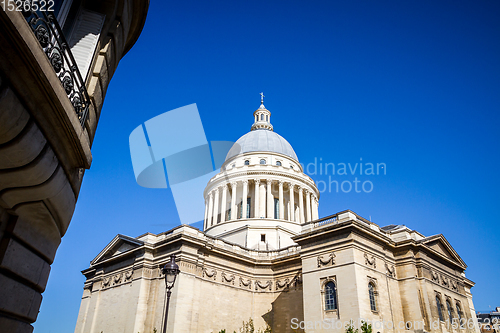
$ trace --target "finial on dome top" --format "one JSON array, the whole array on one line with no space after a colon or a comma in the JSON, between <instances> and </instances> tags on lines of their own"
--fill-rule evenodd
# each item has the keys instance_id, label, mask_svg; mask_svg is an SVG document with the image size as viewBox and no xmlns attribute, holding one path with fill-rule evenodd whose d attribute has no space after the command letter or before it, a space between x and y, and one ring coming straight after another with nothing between
<instances>
[{"instance_id":1,"label":"finial on dome top","mask_svg":"<svg viewBox=\"0 0 500 333\"><path fill-rule=\"evenodd\" d=\"M273 127L270 122L270 118L271 114L269 110L266 109L263 103L264 99L265 96L264 96L263 92L260 93L261 97L261 104L259 108L254 112L255 121L253 125L252 126L251 130L262 129L266 129L272 131L273 131Z\"/></svg>"},{"instance_id":2,"label":"finial on dome top","mask_svg":"<svg viewBox=\"0 0 500 333\"><path fill-rule=\"evenodd\" d=\"M261 104L259 108L260 109L265 109L265 107L263 103L264 99L265 96L264 96L263 92L260 93L261 97Z\"/></svg>"}]
</instances>

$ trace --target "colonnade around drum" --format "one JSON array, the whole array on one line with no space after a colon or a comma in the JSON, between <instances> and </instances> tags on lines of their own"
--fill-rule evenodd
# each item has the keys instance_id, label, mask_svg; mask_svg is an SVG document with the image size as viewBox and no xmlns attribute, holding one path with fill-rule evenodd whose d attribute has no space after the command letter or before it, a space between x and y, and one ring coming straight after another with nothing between
<instances>
[{"instance_id":1,"label":"colonnade around drum","mask_svg":"<svg viewBox=\"0 0 500 333\"><path fill-rule=\"evenodd\" d=\"M283 180L263 179L247 179L229 182L215 188L210 191L206 197L205 207L204 230L223 222L242 219L257 218L276 219L299 223L299 224L318 219L318 199L314 193L304 186ZM242 198L247 198L247 204L244 206Z\"/></svg>"}]
</instances>

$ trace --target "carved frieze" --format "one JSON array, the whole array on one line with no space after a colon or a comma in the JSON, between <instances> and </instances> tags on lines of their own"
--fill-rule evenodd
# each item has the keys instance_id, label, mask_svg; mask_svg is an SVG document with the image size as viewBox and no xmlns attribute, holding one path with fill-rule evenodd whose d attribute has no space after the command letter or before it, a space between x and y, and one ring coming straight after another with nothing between
<instances>
[{"instance_id":1,"label":"carved frieze","mask_svg":"<svg viewBox=\"0 0 500 333\"><path fill-rule=\"evenodd\" d=\"M247 280L241 277L239 279L239 286L242 287L246 287L250 289L252 288L251 285L251 280L249 279Z\"/></svg>"},{"instance_id":2,"label":"carved frieze","mask_svg":"<svg viewBox=\"0 0 500 333\"><path fill-rule=\"evenodd\" d=\"M107 276L109 277L104 277L102 281L103 288L104 287L105 287L109 286L111 281L111 277Z\"/></svg>"},{"instance_id":3,"label":"carved frieze","mask_svg":"<svg viewBox=\"0 0 500 333\"><path fill-rule=\"evenodd\" d=\"M276 290L282 290L286 288L288 288L289 284L289 279L287 278L283 280L277 280L276 283Z\"/></svg>"},{"instance_id":4,"label":"carved frieze","mask_svg":"<svg viewBox=\"0 0 500 333\"><path fill-rule=\"evenodd\" d=\"M290 284L290 287L296 288L300 285L302 284L302 279L301 274L297 275L292 279L292 280Z\"/></svg>"},{"instance_id":5,"label":"carved frieze","mask_svg":"<svg viewBox=\"0 0 500 333\"><path fill-rule=\"evenodd\" d=\"M122 273L118 273L120 274L117 274L113 276L113 280L115 285L121 282L122 277Z\"/></svg>"},{"instance_id":6,"label":"carved frieze","mask_svg":"<svg viewBox=\"0 0 500 333\"><path fill-rule=\"evenodd\" d=\"M131 282L132 280L133 273L133 269L123 272L121 272L106 276L102 278L102 288L107 288L116 286L124 283Z\"/></svg>"},{"instance_id":7,"label":"carved frieze","mask_svg":"<svg viewBox=\"0 0 500 333\"><path fill-rule=\"evenodd\" d=\"M234 285L235 277L235 275L230 274L232 275L227 274L224 272L222 272L221 275L222 282L232 283L230 284Z\"/></svg>"},{"instance_id":8,"label":"carved frieze","mask_svg":"<svg viewBox=\"0 0 500 333\"><path fill-rule=\"evenodd\" d=\"M332 267L335 263L335 256L334 252L331 252L330 254L323 256L321 256L321 255L317 257L317 268L328 265L332 265Z\"/></svg>"},{"instance_id":9,"label":"carved frieze","mask_svg":"<svg viewBox=\"0 0 500 333\"><path fill-rule=\"evenodd\" d=\"M394 278L396 277L395 266L387 263L385 263L385 265L387 272L387 276L393 277Z\"/></svg>"},{"instance_id":10,"label":"carved frieze","mask_svg":"<svg viewBox=\"0 0 500 333\"><path fill-rule=\"evenodd\" d=\"M439 282L439 276L436 272L432 271L431 270L432 280L433 281L440 283Z\"/></svg>"},{"instance_id":11,"label":"carved frieze","mask_svg":"<svg viewBox=\"0 0 500 333\"><path fill-rule=\"evenodd\" d=\"M125 272L125 281L129 281L132 280L133 272L133 270L129 270L131 271Z\"/></svg>"},{"instance_id":12,"label":"carved frieze","mask_svg":"<svg viewBox=\"0 0 500 333\"><path fill-rule=\"evenodd\" d=\"M443 286L448 287L449 287L449 278L447 276L441 275L441 281Z\"/></svg>"},{"instance_id":13,"label":"carved frieze","mask_svg":"<svg viewBox=\"0 0 500 333\"><path fill-rule=\"evenodd\" d=\"M374 256L372 254L371 258L369 257L367 253L364 254L365 260L365 264L370 266L374 268L376 268L376 260Z\"/></svg>"},{"instance_id":14,"label":"carved frieze","mask_svg":"<svg viewBox=\"0 0 500 333\"><path fill-rule=\"evenodd\" d=\"M261 290L263 291L267 290L271 291L272 285L272 281L270 280L266 281L268 282L259 281L261 280L256 280L255 283L255 290L257 291Z\"/></svg>"},{"instance_id":15,"label":"carved frieze","mask_svg":"<svg viewBox=\"0 0 500 333\"><path fill-rule=\"evenodd\" d=\"M204 268L203 271L203 277L213 278L214 282L216 280L217 272L216 270L212 269Z\"/></svg>"}]
</instances>

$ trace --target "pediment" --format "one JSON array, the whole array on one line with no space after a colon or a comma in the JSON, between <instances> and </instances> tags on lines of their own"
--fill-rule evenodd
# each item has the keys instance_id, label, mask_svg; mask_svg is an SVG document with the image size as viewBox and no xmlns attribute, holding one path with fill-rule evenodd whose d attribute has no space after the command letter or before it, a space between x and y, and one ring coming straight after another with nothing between
<instances>
[{"instance_id":1,"label":"pediment","mask_svg":"<svg viewBox=\"0 0 500 333\"><path fill-rule=\"evenodd\" d=\"M449 260L453 261L460 266L466 267L465 263L451 245L442 234L422 239L420 242Z\"/></svg>"},{"instance_id":2,"label":"pediment","mask_svg":"<svg viewBox=\"0 0 500 333\"><path fill-rule=\"evenodd\" d=\"M95 265L104 260L114 257L142 246L145 243L142 241L140 241L134 238L122 235L117 235L95 258L91 261L91 265Z\"/></svg>"}]
</instances>

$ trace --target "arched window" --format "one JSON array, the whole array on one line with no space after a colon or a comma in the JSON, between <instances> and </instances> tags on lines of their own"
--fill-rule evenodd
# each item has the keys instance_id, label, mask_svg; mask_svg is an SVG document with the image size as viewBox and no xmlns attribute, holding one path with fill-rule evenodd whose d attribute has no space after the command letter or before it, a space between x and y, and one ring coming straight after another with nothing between
<instances>
[{"instance_id":1,"label":"arched window","mask_svg":"<svg viewBox=\"0 0 500 333\"><path fill-rule=\"evenodd\" d=\"M436 296L436 301L437 307L439 318L440 321L444 321L444 319L442 311L442 307L441 302L439 296Z\"/></svg>"},{"instance_id":2,"label":"arched window","mask_svg":"<svg viewBox=\"0 0 500 333\"><path fill-rule=\"evenodd\" d=\"M325 284L325 310L336 310L337 308L337 299L336 288L335 283L331 281Z\"/></svg>"},{"instance_id":3,"label":"arched window","mask_svg":"<svg viewBox=\"0 0 500 333\"><path fill-rule=\"evenodd\" d=\"M456 303L457 316L458 316L459 321L463 320L462 319L462 314L461 309L459 303Z\"/></svg>"},{"instance_id":4,"label":"arched window","mask_svg":"<svg viewBox=\"0 0 500 333\"><path fill-rule=\"evenodd\" d=\"M260 164L264 165L265 163L266 165L266 160L265 159L261 159L260 162Z\"/></svg>"},{"instance_id":5,"label":"arched window","mask_svg":"<svg viewBox=\"0 0 500 333\"><path fill-rule=\"evenodd\" d=\"M245 160L244 165L249 165L250 161L249 160Z\"/></svg>"},{"instance_id":6,"label":"arched window","mask_svg":"<svg viewBox=\"0 0 500 333\"><path fill-rule=\"evenodd\" d=\"M264 114L261 114L260 120L263 121L264 119Z\"/></svg>"},{"instance_id":7,"label":"arched window","mask_svg":"<svg viewBox=\"0 0 500 333\"><path fill-rule=\"evenodd\" d=\"M375 287L373 283L371 281L368 285L369 297L371 310L373 311L377 311L376 305L375 294Z\"/></svg>"},{"instance_id":8,"label":"arched window","mask_svg":"<svg viewBox=\"0 0 500 333\"><path fill-rule=\"evenodd\" d=\"M277 161L276 164L278 166L282 166L282 163L279 161Z\"/></svg>"},{"instance_id":9,"label":"arched window","mask_svg":"<svg viewBox=\"0 0 500 333\"><path fill-rule=\"evenodd\" d=\"M450 303L447 299L446 304L448 313L448 317L450 321L451 321L453 317L452 314L452 308Z\"/></svg>"}]
</instances>

